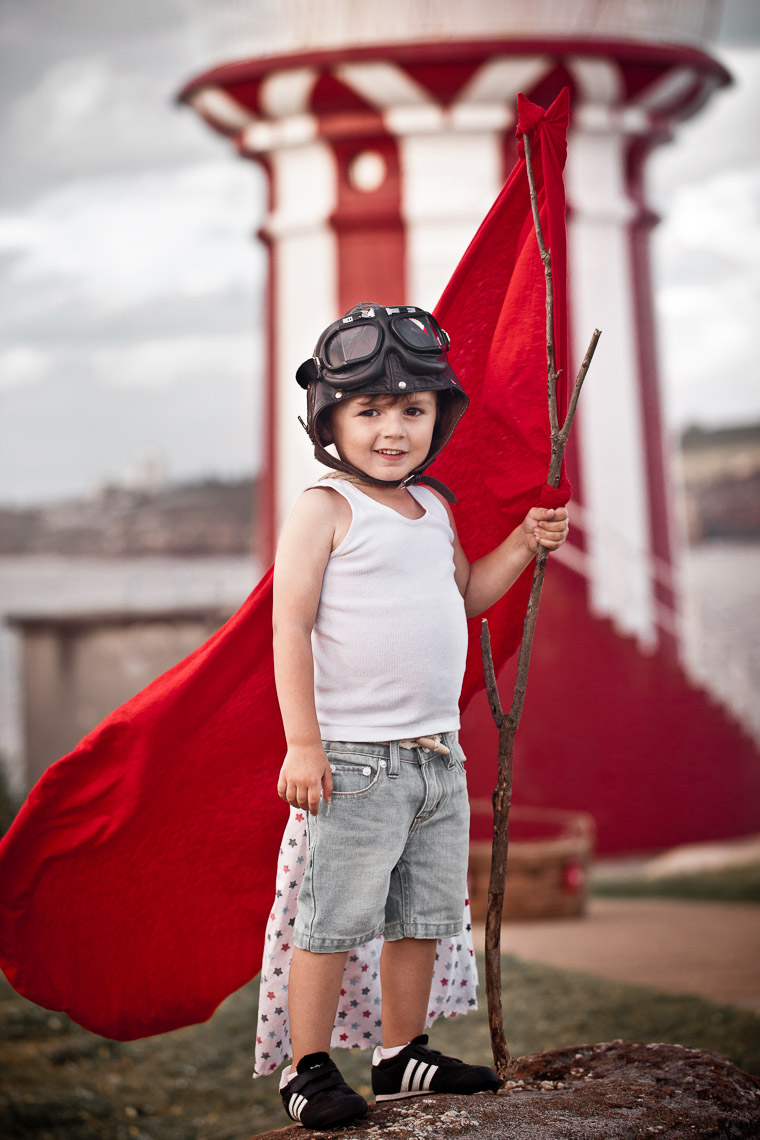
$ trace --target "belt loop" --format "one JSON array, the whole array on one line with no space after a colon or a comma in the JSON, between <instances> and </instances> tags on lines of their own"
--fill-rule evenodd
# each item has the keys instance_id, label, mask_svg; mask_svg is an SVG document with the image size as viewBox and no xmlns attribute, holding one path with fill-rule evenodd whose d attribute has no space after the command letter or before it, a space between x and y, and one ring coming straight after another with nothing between
<instances>
[{"instance_id":1,"label":"belt loop","mask_svg":"<svg viewBox=\"0 0 760 1140\"><path fill-rule=\"evenodd\" d=\"M454 748L456 741L456 733L446 733L442 735L442 742L446 744L449 749L449 755L445 758L447 761L447 768L450 770L454 768L457 762L455 757Z\"/></svg>"},{"instance_id":2,"label":"belt loop","mask_svg":"<svg viewBox=\"0 0 760 1140\"><path fill-rule=\"evenodd\" d=\"M391 740L389 743L389 767L388 774L389 778L397 778L400 772L400 759L399 744L398 740Z\"/></svg>"}]
</instances>

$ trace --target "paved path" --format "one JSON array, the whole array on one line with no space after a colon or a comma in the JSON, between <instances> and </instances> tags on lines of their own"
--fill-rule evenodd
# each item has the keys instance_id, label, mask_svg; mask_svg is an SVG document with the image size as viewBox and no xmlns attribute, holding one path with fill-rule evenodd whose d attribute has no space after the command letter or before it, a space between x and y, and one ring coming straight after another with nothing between
<instances>
[{"instance_id":1,"label":"paved path","mask_svg":"<svg viewBox=\"0 0 760 1140\"><path fill-rule=\"evenodd\" d=\"M690 993L760 1011L760 906L738 904L640 899L591 899L586 917L505 924L502 935L502 949L521 958L619 980L646 985L671 992ZM478 925L474 929L476 946L483 947L485 927Z\"/></svg>"}]
</instances>

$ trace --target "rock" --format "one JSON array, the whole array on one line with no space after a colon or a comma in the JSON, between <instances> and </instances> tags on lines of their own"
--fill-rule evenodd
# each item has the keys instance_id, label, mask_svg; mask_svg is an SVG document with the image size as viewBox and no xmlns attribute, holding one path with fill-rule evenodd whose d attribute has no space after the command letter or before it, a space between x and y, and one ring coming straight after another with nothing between
<instances>
[{"instance_id":1,"label":"rock","mask_svg":"<svg viewBox=\"0 0 760 1140\"><path fill-rule=\"evenodd\" d=\"M520 1057L510 1081L495 1095L417 1097L371 1106L365 1120L334 1131L317 1132L294 1125L260 1134L257 1140L401 1140L585 1140L756 1140L760 1135L760 1080L742 1071L720 1054L673 1045L616 1041Z\"/></svg>"}]
</instances>

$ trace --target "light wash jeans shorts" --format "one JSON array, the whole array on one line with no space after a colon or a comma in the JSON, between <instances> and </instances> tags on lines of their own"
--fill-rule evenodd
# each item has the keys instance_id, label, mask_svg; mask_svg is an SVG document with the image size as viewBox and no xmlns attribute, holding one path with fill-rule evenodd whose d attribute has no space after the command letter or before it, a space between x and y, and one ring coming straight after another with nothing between
<instances>
[{"instance_id":1,"label":"light wash jeans shorts","mask_svg":"<svg viewBox=\"0 0 760 1140\"><path fill-rule=\"evenodd\" d=\"M332 768L334 787L330 803L321 802L317 816L308 815L308 859L298 896L298 911L294 931L295 945L304 950L326 953L348 950L372 940L379 932L389 941L405 938L437 939L461 933L465 898L469 840L469 806L463 752L454 732L441 735L451 754L445 755L417 748L400 748L398 740L389 744L322 741Z\"/></svg>"}]
</instances>

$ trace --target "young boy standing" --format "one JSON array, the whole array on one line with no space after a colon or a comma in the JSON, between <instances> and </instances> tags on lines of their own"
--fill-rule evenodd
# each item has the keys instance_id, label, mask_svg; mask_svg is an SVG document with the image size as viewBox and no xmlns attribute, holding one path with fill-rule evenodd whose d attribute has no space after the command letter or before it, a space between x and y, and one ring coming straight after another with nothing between
<instances>
[{"instance_id":1,"label":"young boy standing","mask_svg":"<svg viewBox=\"0 0 760 1140\"><path fill-rule=\"evenodd\" d=\"M567 535L567 511L535 507L498 548L470 565L459 543L446 489L421 474L449 440L469 402L447 360L448 339L430 314L414 307L365 304L353 309L321 334L313 359L300 367L297 380L308 390L308 429L317 457L343 475L307 489L297 502L279 540L274 579L274 651L277 688L288 748L277 785L280 797L308 813L308 858L299 896L288 995L293 1066L282 1077L281 1092L287 1114L309 1127L327 1129L365 1115L366 1100L349 1088L328 1056L347 952L383 933L381 967L383 1044L373 1057L372 1086L378 1100L432 1092L469 1093L498 1088L495 1070L449 1058L428 1047L424 1030L437 941L460 933L466 888L469 813L463 754L457 740L458 706L467 648L466 618L483 612L508 590L542 545L556 550Z\"/></svg>"}]
</instances>

